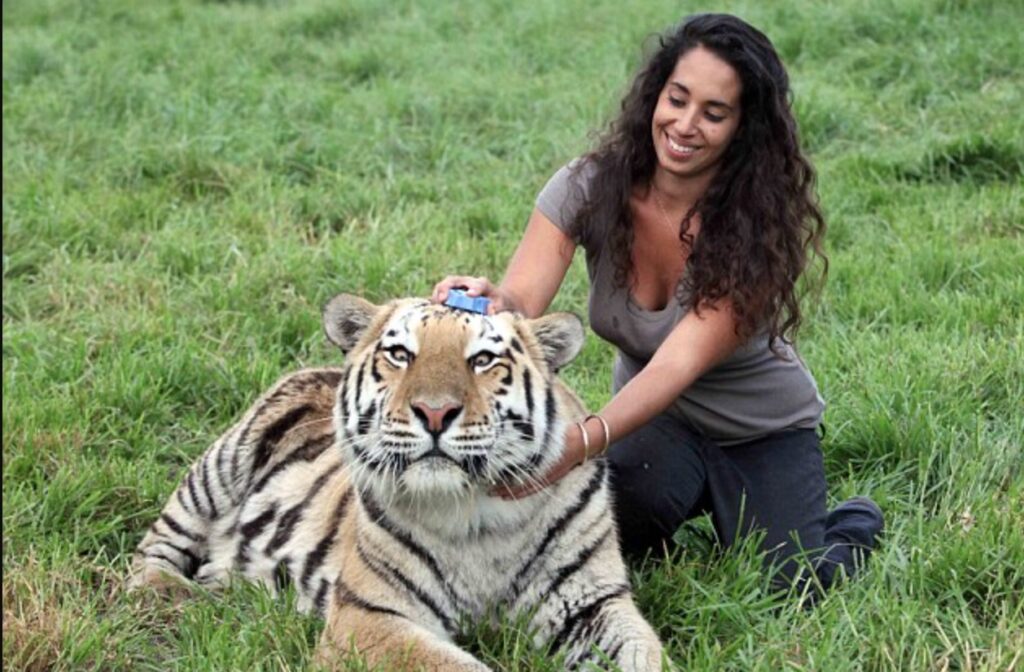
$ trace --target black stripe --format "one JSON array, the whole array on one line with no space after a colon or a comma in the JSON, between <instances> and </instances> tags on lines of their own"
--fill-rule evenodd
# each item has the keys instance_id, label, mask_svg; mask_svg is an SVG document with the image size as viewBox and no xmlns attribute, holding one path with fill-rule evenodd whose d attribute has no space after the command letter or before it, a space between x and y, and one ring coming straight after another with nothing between
<instances>
[{"instance_id":1,"label":"black stripe","mask_svg":"<svg viewBox=\"0 0 1024 672\"><path fill-rule=\"evenodd\" d=\"M361 538L357 536L356 545L357 554L361 560L377 577L394 590L398 591L403 587L397 578L380 567L378 563L387 563L382 559L371 555L370 551L363 546Z\"/></svg>"},{"instance_id":2,"label":"black stripe","mask_svg":"<svg viewBox=\"0 0 1024 672\"><path fill-rule=\"evenodd\" d=\"M357 552L360 558L373 573L394 589L398 588L397 583L430 610L441 623L446 631L452 633L457 630L454 620L442 610L441 606L429 595L385 559L377 557L371 557L361 544L357 544Z\"/></svg>"},{"instance_id":3,"label":"black stripe","mask_svg":"<svg viewBox=\"0 0 1024 672\"><path fill-rule=\"evenodd\" d=\"M608 529L591 544L583 549L576 557L573 561L561 567L558 571L555 578L547 588L547 593L555 593L560 586L570 577L578 571L583 565L587 563L600 546L605 543L611 534L613 528L609 525Z\"/></svg>"},{"instance_id":4,"label":"black stripe","mask_svg":"<svg viewBox=\"0 0 1024 672\"><path fill-rule=\"evenodd\" d=\"M209 471L208 466L208 459L211 453L207 453L201 461L200 469L201 471L200 484L208 500L211 513L211 517L215 519L221 517L215 503L213 494L210 487Z\"/></svg>"},{"instance_id":5,"label":"black stripe","mask_svg":"<svg viewBox=\"0 0 1024 672\"><path fill-rule=\"evenodd\" d=\"M189 493L192 501L193 507L200 515L206 518L209 517L202 508L199 501L196 487L194 481L194 469L190 468L186 480Z\"/></svg>"},{"instance_id":6,"label":"black stripe","mask_svg":"<svg viewBox=\"0 0 1024 672\"><path fill-rule=\"evenodd\" d=\"M342 371L319 369L314 371L314 378L324 386L332 390L336 390L342 378Z\"/></svg>"},{"instance_id":7,"label":"black stripe","mask_svg":"<svg viewBox=\"0 0 1024 672\"><path fill-rule=\"evenodd\" d=\"M533 425L527 418L509 409L504 415L503 419L511 421L512 425L517 429L526 441L533 441L535 437Z\"/></svg>"},{"instance_id":8,"label":"black stripe","mask_svg":"<svg viewBox=\"0 0 1024 672\"><path fill-rule=\"evenodd\" d=\"M254 518L242 524L239 529L243 543L249 543L253 539L259 536L269 523L276 517L277 505L275 501L270 507Z\"/></svg>"},{"instance_id":9,"label":"black stripe","mask_svg":"<svg viewBox=\"0 0 1024 672\"><path fill-rule=\"evenodd\" d=\"M551 641L551 650L556 651L564 645L574 630L579 626L580 630L584 630L598 617L603 606L608 602L629 593L629 586L622 585L617 587L611 592L597 598L587 605L578 609L564 621L559 632Z\"/></svg>"},{"instance_id":10,"label":"black stripe","mask_svg":"<svg viewBox=\"0 0 1024 672\"><path fill-rule=\"evenodd\" d=\"M185 512L191 516L195 516L194 506L185 500L185 495L186 485L184 480L177 490L175 495Z\"/></svg>"},{"instance_id":11,"label":"black stripe","mask_svg":"<svg viewBox=\"0 0 1024 672\"><path fill-rule=\"evenodd\" d=\"M323 615L326 604L325 603L327 592L330 586L330 582L325 578L321 578L318 589L313 599L314 605L316 610L319 614Z\"/></svg>"},{"instance_id":12,"label":"black stripe","mask_svg":"<svg viewBox=\"0 0 1024 672\"><path fill-rule=\"evenodd\" d=\"M532 418L534 414L534 402L532 388L532 377L528 369L524 368L522 384L525 392L527 411L527 417Z\"/></svg>"},{"instance_id":13,"label":"black stripe","mask_svg":"<svg viewBox=\"0 0 1024 672\"><path fill-rule=\"evenodd\" d=\"M148 559L153 559L162 560L173 567L176 570L183 576L190 578L192 577L186 574L186 568L182 567L177 560L172 559L166 555L160 552L147 550L143 555Z\"/></svg>"},{"instance_id":14,"label":"black stripe","mask_svg":"<svg viewBox=\"0 0 1024 672\"><path fill-rule=\"evenodd\" d=\"M454 592L450 583L442 573L436 559L425 549L414 541L406 531L400 529L388 518L383 510L369 494L361 492L360 495L369 519L375 524L404 546L425 565L430 569L439 585L444 589L446 594L453 605L458 605L462 603Z\"/></svg>"},{"instance_id":15,"label":"black stripe","mask_svg":"<svg viewBox=\"0 0 1024 672\"><path fill-rule=\"evenodd\" d=\"M366 365L366 360L363 360L360 364L357 373L355 385L355 396L354 400L357 413L360 404L361 396L361 389L364 378L364 376Z\"/></svg>"},{"instance_id":16,"label":"black stripe","mask_svg":"<svg viewBox=\"0 0 1024 672\"><path fill-rule=\"evenodd\" d=\"M524 354L524 349L521 343L517 338L513 337L511 341L512 346L518 353Z\"/></svg>"},{"instance_id":17,"label":"black stripe","mask_svg":"<svg viewBox=\"0 0 1024 672\"><path fill-rule=\"evenodd\" d=\"M278 443L282 437L313 409L310 404L303 404L288 411L264 429L255 450L252 467L252 473L258 472L270 459Z\"/></svg>"},{"instance_id":18,"label":"black stripe","mask_svg":"<svg viewBox=\"0 0 1024 672\"><path fill-rule=\"evenodd\" d=\"M241 525L240 530L241 538L235 556L235 563L239 571L244 573L250 559L249 552L249 547L252 540L259 536L269 523L273 520L276 515L277 507L276 501L266 510L248 522Z\"/></svg>"},{"instance_id":19,"label":"black stripe","mask_svg":"<svg viewBox=\"0 0 1024 672\"><path fill-rule=\"evenodd\" d=\"M182 567L182 572L187 578L191 578L202 564L202 560L194 553L188 549L184 548L165 540L162 540L152 545L155 546L162 545L168 547L183 557L187 562L187 566ZM152 555L151 551L147 550L146 555ZM161 557L167 558L160 553Z\"/></svg>"},{"instance_id":20,"label":"black stripe","mask_svg":"<svg viewBox=\"0 0 1024 672\"><path fill-rule=\"evenodd\" d=\"M333 443L335 436L332 430L332 433L312 438L308 440L283 459L276 463L253 485L248 494L253 495L257 494L265 488L272 478L291 465L298 461L312 462L316 459Z\"/></svg>"},{"instance_id":21,"label":"black stripe","mask_svg":"<svg viewBox=\"0 0 1024 672\"><path fill-rule=\"evenodd\" d=\"M392 609L371 603L357 595L351 590L339 579L335 585L336 598L338 601L339 605L353 606L364 611L394 616L409 620L404 614Z\"/></svg>"},{"instance_id":22,"label":"black stripe","mask_svg":"<svg viewBox=\"0 0 1024 672\"><path fill-rule=\"evenodd\" d=\"M341 468L341 464L335 464L316 479L301 502L284 513L279 520L274 534L264 550L265 555L270 556L290 539L303 513L326 482Z\"/></svg>"},{"instance_id":23,"label":"black stripe","mask_svg":"<svg viewBox=\"0 0 1024 672\"><path fill-rule=\"evenodd\" d=\"M159 520L161 520L170 530L179 535L187 538L193 541L199 542L204 540L204 536L191 531L187 529L169 514L165 513L161 513Z\"/></svg>"},{"instance_id":24,"label":"black stripe","mask_svg":"<svg viewBox=\"0 0 1024 672\"><path fill-rule=\"evenodd\" d=\"M267 411L278 400L292 391L289 386L290 380L288 380L279 388L272 393L254 410L252 415L246 424L241 428L236 445L245 445L248 441L248 435L254 425ZM237 462L232 463L237 471Z\"/></svg>"},{"instance_id":25,"label":"black stripe","mask_svg":"<svg viewBox=\"0 0 1024 672\"><path fill-rule=\"evenodd\" d=\"M371 365L371 376L375 383L379 383L383 381L383 378L379 370L378 363L379 365L379 356L383 348L382 344L378 343L370 359Z\"/></svg>"},{"instance_id":26,"label":"black stripe","mask_svg":"<svg viewBox=\"0 0 1024 672\"><path fill-rule=\"evenodd\" d=\"M357 417L357 421L356 434L363 435L368 433L371 429L371 424L377 412L377 401L374 399L364 413L359 413Z\"/></svg>"},{"instance_id":27,"label":"black stripe","mask_svg":"<svg viewBox=\"0 0 1024 672\"><path fill-rule=\"evenodd\" d=\"M300 580L301 589L308 590L309 581L313 574L323 563L327 554L331 550L337 536L338 529L352 495L352 490L350 486L341 496L331 517L328 531L307 556Z\"/></svg>"},{"instance_id":28,"label":"black stripe","mask_svg":"<svg viewBox=\"0 0 1024 672\"><path fill-rule=\"evenodd\" d=\"M228 479L225 474L224 469L223 458L229 445L234 446L237 451L237 447L234 443L229 443L227 439L223 439L220 444L216 449L217 453L216 462L216 473L218 482L222 489L227 495L233 505L237 503L233 487L230 486Z\"/></svg>"},{"instance_id":29,"label":"black stripe","mask_svg":"<svg viewBox=\"0 0 1024 672\"><path fill-rule=\"evenodd\" d=\"M349 386L344 383L340 385L339 398L339 406L343 412L343 413L347 415L349 411L348 406L348 390Z\"/></svg>"},{"instance_id":30,"label":"black stripe","mask_svg":"<svg viewBox=\"0 0 1024 672\"><path fill-rule=\"evenodd\" d=\"M230 477L233 482L239 483L238 474L240 467L240 446L243 445L237 442L234 445L234 451L232 452Z\"/></svg>"},{"instance_id":31,"label":"black stripe","mask_svg":"<svg viewBox=\"0 0 1024 672\"><path fill-rule=\"evenodd\" d=\"M550 381L546 381L545 392L545 432L541 446L546 447L550 444L552 431L554 426L556 409L555 398L553 390L553 386Z\"/></svg>"},{"instance_id":32,"label":"black stripe","mask_svg":"<svg viewBox=\"0 0 1024 672\"><path fill-rule=\"evenodd\" d=\"M522 583L535 563L545 552L556 536L567 528L586 506L605 481L605 472L606 468L603 462L597 462L598 466L591 478L580 493L577 501L560 516L549 528L544 538L518 572L512 584L512 594L517 597L522 589Z\"/></svg>"}]
</instances>

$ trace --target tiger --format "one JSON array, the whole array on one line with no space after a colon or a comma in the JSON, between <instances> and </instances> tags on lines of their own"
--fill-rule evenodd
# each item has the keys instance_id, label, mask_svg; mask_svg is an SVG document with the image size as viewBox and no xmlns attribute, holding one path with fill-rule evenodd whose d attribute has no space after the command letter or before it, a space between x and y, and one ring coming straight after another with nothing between
<instances>
[{"instance_id":1,"label":"tiger","mask_svg":"<svg viewBox=\"0 0 1024 672\"><path fill-rule=\"evenodd\" d=\"M417 299L397 299L379 306L357 296L339 293L323 309L323 331L344 355L343 367L304 368L280 379L193 463L135 551L129 586L171 590L198 585L217 590L239 576L266 586L273 594L293 584L298 608L326 619L315 659L328 667L353 655L384 669L482 672L491 668L456 643L467 623L492 621L497 610L525 620L536 646L562 658L564 669L605 668L633 671L671 669L657 635L635 605L618 541L606 462L591 459L550 486L520 499L501 498L497 487L535 482L560 458L567 424L586 415L581 401L556 374L578 355L585 337L581 320L571 313L553 313L533 320L509 311L487 316Z\"/></svg>"}]
</instances>

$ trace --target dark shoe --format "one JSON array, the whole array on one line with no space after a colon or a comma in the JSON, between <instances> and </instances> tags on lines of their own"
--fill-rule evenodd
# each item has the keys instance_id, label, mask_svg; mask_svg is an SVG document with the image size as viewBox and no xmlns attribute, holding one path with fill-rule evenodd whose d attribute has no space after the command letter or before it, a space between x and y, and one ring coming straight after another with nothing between
<instances>
[{"instance_id":1,"label":"dark shoe","mask_svg":"<svg viewBox=\"0 0 1024 672\"><path fill-rule=\"evenodd\" d=\"M881 508L868 497L858 496L844 501L827 515L825 537L827 543L847 543L857 545L868 551L876 546L877 538L884 529L884 518Z\"/></svg>"}]
</instances>

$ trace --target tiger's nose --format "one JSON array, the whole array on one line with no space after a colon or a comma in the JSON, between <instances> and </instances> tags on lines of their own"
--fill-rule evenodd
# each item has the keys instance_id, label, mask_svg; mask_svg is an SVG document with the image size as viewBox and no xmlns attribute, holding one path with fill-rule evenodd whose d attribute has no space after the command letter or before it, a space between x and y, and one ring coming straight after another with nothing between
<instances>
[{"instance_id":1,"label":"tiger's nose","mask_svg":"<svg viewBox=\"0 0 1024 672\"><path fill-rule=\"evenodd\" d=\"M449 404L439 407L434 407L424 403L412 403L411 406L414 414L421 423L431 434L438 435L445 432L462 410L462 406L454 404Z\"/></svg>"}]
</instances>

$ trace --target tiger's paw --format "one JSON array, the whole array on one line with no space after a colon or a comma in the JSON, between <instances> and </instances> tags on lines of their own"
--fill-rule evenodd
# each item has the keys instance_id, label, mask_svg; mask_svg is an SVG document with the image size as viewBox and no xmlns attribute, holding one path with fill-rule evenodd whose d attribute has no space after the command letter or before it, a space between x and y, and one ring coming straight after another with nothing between
<instances>
[{"instance_id":1,"label":"tiger's paw","mask_svg":"<svg viewBox=\"0 0 1024 672\"><path fill-rule=\"evenodd\" d=\"M134 570L127 583L127 590L133 593L144 594L148 591L152 596L154 594L165 600L169 600L177 604L195 595L197 585L181 574L151 565L147 564Z\"/></svg>"}]
</instances>

